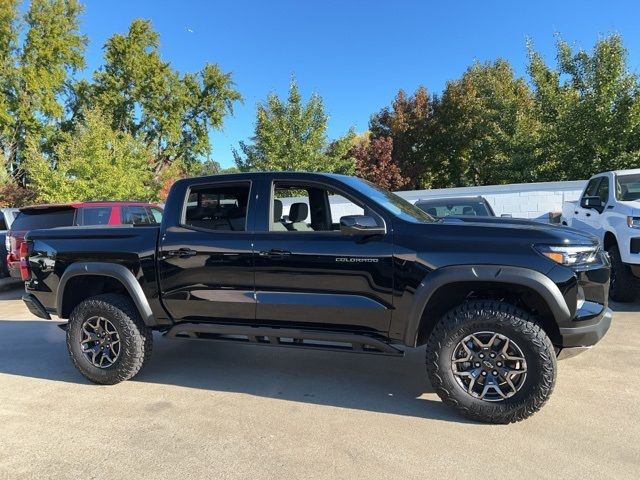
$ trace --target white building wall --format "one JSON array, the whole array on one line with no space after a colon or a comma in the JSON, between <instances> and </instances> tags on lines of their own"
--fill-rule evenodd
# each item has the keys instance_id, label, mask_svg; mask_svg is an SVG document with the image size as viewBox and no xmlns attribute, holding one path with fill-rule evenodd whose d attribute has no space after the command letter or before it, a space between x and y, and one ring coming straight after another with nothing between
<instances>
[{"instance_id":1,"label":"white building wall","mask_svg":"<svg viewBox=\"0 0 640 480\"><path fill-rule=\"evenodd\" d=\"M510 214L514 217L526 218L547 221L551 212L561 213L563 201L576 201L586 185L586 179L581 181L549 182L456 188L397 192L400 196L414 203L419 199L436 198L451 196L475 196L480 195L487 199L497 215Z\"/></svg>"}]
</instances>

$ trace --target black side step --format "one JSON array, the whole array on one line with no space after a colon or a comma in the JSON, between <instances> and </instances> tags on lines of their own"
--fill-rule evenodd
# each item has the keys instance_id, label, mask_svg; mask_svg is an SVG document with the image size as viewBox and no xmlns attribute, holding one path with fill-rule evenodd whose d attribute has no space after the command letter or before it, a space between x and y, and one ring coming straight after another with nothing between
<instances>
[{"instance_id":1,"label":"black side step","mask_svg":"<svg viewBox=\"0 0 640 480\"><path fill-rule=\"evenodd\" d=\"M191 323L182 323L174 326L163 335L172 338L179 338L201 340L220 341L272 346L289 347L374 354L396 356L403 356L404 352L390 345L381 339L370 336L345 332L341 333L312 330L240 325Z\"/></svg>"}]
</instances>

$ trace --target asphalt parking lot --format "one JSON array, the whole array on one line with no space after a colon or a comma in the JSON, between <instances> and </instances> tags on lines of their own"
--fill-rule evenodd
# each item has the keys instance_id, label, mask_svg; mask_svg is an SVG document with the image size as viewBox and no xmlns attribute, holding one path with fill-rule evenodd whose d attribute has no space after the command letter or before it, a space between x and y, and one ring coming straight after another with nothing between
<instances>
[{"instance_id":1,"label":"asphalt parking lot","mask_svg":"<svg viewBox=\"0 0 640 480\"><path fill-rule=\"evenodd\" d=\"M213 479L346 478L562 478L638 478L640 474L640 393L638 370L640 363L640 306L617 306L612 328L606 338L591 351L560 363L558 381L554 394L544 409L529 420L506 427L471 423L450 412L432 391L423 368L424 350L411 351L402 358L170 340L157 336L152 360L136 379L116 386L98 386L88 383L76 372L66 354L63 334L54 321L37 320L21 305L19 289L0 293L0 478L99 478L209 478Z\"/></svg>"}]
</instances>

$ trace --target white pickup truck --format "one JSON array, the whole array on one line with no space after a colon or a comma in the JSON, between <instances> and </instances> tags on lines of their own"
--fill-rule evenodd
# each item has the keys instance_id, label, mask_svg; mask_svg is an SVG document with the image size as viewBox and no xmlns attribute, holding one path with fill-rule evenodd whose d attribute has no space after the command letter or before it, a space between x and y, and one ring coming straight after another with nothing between
<instances>
[{"instance_id":1,"label":"white pickup truck","mask_svg":"<svg viewBox=\"0 0 640 480\"><path fill-rule=\"evenodd\" d=\"M640 169L605 172L595 175L589 180L579 200L574 202L567 202L563 204L561 224L596 235L605 249L609 254L612 266L610 292L611 299L617 301L632 301L637 297L640 283Z\"/></svg>"}]
</instances>

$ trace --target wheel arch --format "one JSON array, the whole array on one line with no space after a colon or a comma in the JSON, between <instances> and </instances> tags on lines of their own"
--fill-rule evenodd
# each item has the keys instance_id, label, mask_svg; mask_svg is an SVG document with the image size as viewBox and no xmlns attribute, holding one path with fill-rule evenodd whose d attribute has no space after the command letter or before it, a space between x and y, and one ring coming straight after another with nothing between
<instances>
[{"instance_id":1,"label":"wheel arch","mask_svg":"<svg viewBox=\"0 0 640 480\"><path fill-rule=\"evenodd\" d=\"M608 230L607 230L604 235L603 240L603 247L605 250L612 245L618 245L617 240L617 239L614 233Z\"/></svg>"},{"instance_id":2,"label":"wheel arch","mask_svg":"<svg viewBox=\"0 0 640 480\"><path fill-rule=\"evenodd\" d=\"M57 292L56 305L57 315L61 318L68 318L74 307L87 298L104 293L118 293L128 296L134 303L144 323L148 326L156 326L157 323L141 286L131 271L123 265L99 262L78 262L69 266L62 275Z\"/></svg>"},{"instance_id":3,"label":"wheel arch","mask_svg":"<svg viewBox=\"0 0 640 480\"><path fill-rule=\"evenodd\" d=\"M558 324L567 321L571 316L570 311L559 289L552 280L541 273L527 268L515 267L461 265L438 269L427 276L418 289L405 331L405 344L409 346L418 346L424 344L435 324L444 313L473 296L478 299L501 299L517 306L522 306L535 313L537 319L554 344L561 344Z\"/></svg>"}]
</instances>

